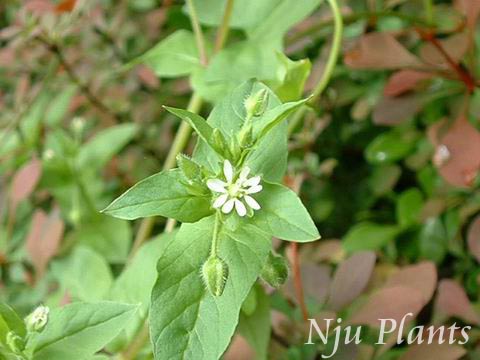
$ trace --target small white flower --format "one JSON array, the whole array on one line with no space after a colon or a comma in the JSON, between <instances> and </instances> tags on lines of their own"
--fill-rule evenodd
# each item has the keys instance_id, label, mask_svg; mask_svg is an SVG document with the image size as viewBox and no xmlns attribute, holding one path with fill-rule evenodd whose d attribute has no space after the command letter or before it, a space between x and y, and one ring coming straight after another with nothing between
<instances>
[{"instance_id":1,"label":"small white flower","mask_svg":"<svg viewBox=\"0 0 480 360\"><path fill-rule=\"evenodd\" d=\"M257 201L252 197L250 195L261 191L263 187L259 184L261 180L260 176L256 176L249 178L250 169L247 167L242 168L238 176L234 181L235 170L229 161L225 159L223 169L224 176L226 181L219 179L209 179L207 182L207 186L210 190L218 195L213 203L213 207L217 209L221 208L221 211L226 214L230 213L234 207L238 215L242 217L247 214L247 206L254 210L258 210L261 208Z\"/></svg>"}]
</instances>

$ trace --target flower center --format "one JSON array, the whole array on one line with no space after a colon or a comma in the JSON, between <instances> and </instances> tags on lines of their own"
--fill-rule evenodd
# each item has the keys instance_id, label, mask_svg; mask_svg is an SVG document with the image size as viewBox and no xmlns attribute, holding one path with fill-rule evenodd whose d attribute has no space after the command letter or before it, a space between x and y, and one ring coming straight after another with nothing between
<instances>
[{"instance_id":1,"label":"flower center","mask_svg":"<svg viewBox=\"0 0 480 360\"><path fill-rule=\"evenodd\" d=\"M237 182L234 183L229 185L228 190L228 192L229 196L233 198L238 197L241 195L241 189L242 189L241 185Z\"/></svg>"}]
</instances>

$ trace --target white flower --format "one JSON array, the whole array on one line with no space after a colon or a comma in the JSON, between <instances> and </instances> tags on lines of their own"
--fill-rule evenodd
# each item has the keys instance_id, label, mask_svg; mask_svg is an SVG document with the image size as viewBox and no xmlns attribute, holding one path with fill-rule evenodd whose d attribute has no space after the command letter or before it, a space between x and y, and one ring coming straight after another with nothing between
<instances>
[{"instance_id":1,"label":"white flower","mask_svg":"<svg viewBox=\"0 0 480 360\"><path fill-rule=\"evenodd\" d=\"M226 214L230 213L234 207L239 216L244 217L247 212L246 206L254 210L259 210L260 206L256 200L252 197L250 195L261 191L263 187L259 184L261 180L260 176L256 176L249 178L250 169L247 167L242 168L238 177L234 180L234 174L235 172L231 164L227 159L224 162L223 170L225 181L218 179L209 179L207 182L207 187L214 193L219 194L214 201L213 206L215 209L221 208L222 212Z\"/></svg>"}]
</instances>

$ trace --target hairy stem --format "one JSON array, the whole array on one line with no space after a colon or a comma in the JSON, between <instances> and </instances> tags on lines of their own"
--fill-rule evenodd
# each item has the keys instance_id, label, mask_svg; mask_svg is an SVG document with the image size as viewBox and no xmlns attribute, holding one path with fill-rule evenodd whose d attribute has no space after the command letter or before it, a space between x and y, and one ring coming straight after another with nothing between
<instances>
[{"instance_id":1,"label":"hairy stem","mask_svg":"<svg viewBox=\"0 0 480 360\"><path fill-rule=\"evenodd\" d=\"M310 104L314 103L321 95L327 86L333 74L334 69L337 62L340 51L343 31L343 22L341 13L336 0L328 0L331 9L333 14L335 27L332 44L325 68L325 69L320 80L314 88L311 99L309 101ZM307 106L302 106L294 115L289 124L289 133L292 133L298 125L304 116L307 110Z\"/></svg>"},{"instance_id":2,"label":"hairy stem","mask_svg":"<svg viewBox=\"0 0 480 360\"><path fill-rule=\"evenodd\" d=\"M219 233L221 225L221 215L220 211L217 210L215 216L215 221L212 239L211 252L211 256L213 257L217 256L218 250L218 241Z\"/></svg>"}]
</instances>

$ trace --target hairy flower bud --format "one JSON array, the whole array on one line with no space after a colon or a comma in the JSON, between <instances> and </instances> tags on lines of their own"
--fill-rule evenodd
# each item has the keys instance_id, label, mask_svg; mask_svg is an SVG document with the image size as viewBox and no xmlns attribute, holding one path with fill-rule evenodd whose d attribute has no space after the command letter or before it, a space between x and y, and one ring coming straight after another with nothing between
<instances>
[{"instance_id":1,"label":"hairy flower bud","mask_svg":"<svg viewBox=\"0 0 480 360\"><path fill-rule=\"evenodd\" d=\"M6 343L8 347L9 347L11 351L17 354L22 352L24 350L25 346L25 342L23 338L18 335L13 331L9 331L7 334L6 339Z\"/></svg>"},{"instance_id":2,"label":"hairy flower bud","mask_svg":"<svg viewBox=\"0 0 480 360\"><path fill-rule=\"evenodd\" d=\"M217 256L210 256L207 260L202 267L202 276L207 288L213 296L221 296L224 290L228 276L229 271L228 266L222 259Z\"/></svg>"},{"instance_id":3,"label":"hairy flower bud","mask_svg":"<svg viewBox=\"0 0 480 360\"><path fill-rule=\"evenodd\" d=\"M276 255L271 252L268 257L267 261L262 270L261 274L261 278L273 287L277 288L284 284L288 276L288 266L287 262L284 257L280 255Z\"/></svg>"},{"instance_id":4,"label":"hairy flower bud","mask_svg":"<svg viewBox=\"0 0 480 360\"><path fill-rule=\"evenodd\" d=\"M25 320L27 331L32 332L41 332L47 324L48 320L49 312L49 308L45 306L41 305L34 310Z\"/></svg>"},{"instance_id":5,"label":"hairy flower bud","mask_svg":"<svg viewBox=\"0 0 480 360\"><path fill-rule=\"evenodd\" d=\"M254 116L258 116L262 115L266 108L268 101L268 94L266 89L261 89L256 93L251 95L245 99L244 104L245 109L247 114L247 119L248 119Z\"/></svg>"}]
</instances>

